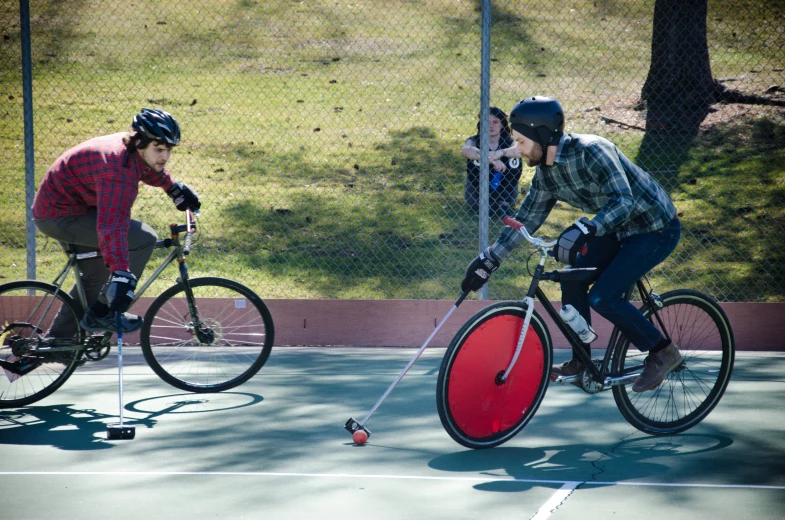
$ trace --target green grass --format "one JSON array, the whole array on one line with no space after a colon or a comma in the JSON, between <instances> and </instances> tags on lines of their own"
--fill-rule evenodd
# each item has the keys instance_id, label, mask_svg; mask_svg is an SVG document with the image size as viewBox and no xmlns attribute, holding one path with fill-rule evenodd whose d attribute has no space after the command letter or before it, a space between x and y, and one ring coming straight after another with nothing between
<instances>
[{"instance_id":1,"label":"green grass","mask_svg":"<svg viewBox=\"0 0 785 520\"><path fill-rule=\"evenodd\" d=\"M64 149L92 136L125 130L141 106L156 106L173 112L183 127L183 142L169 163L176 177L194 186L204 199L201 237L191 261L191 275L221 275L242 281L267 298L454 298L466 264L477 254L477 221L462 204L464 162L458 148L475 130L479 90L479 2L339 1L321 4L279 0L224 2L208 0L169 4L76 2L65 13L59 1L32 4L36 181ZM677 173L660 178L684 215L685 234L676 258L653 274L658 288L686 286L707 290L724 300L782 301L783 201L783 116L775 110L763 116L740 117L687 143L657 142L651 164L675 166ZM593 107L625 104L639 92L648 70L652 2L631 1L548 3L533 11L511 1L493 2L492 103L507 110L523 95L537 92L559 97L568 113L572 130L609 136L633 159L649 144L640 131L603 125ZM782 19L782 6L742 8L728 0L711 4L709 37L715 76L740 76L755 68L745 86L764 88L775 83L783 58L782 46L760 43L776 41L777 27L767 20ZM0 281L25 276L21 69L3 66L0 77ZM133 213L164 235L169 222L179 217L161 191L144 186ZM523 250L494 276L490 298L520 298L526 283ZM0 21L8 37L0 42L3 63L20 63L17 1L0 0ZM57 247L39 235L37 275L50 280L63 259ZM553 237L580 213L560 206L541 231ZM157 292L172 282L175 270L152 289ZM501 227L493 222L488 236L494 241Z\"/></svg>"}]
</instances>

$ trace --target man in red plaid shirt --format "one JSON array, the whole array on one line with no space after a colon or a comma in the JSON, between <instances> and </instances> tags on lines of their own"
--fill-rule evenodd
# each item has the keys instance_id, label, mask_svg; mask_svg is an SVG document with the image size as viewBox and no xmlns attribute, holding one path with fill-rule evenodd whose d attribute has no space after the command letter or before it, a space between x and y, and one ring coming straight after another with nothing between
<instances>
[{"instance_id":1,"label":"man in red plaid shirt","mask_svg":"<svg viewBox=\"0 0 785 520\"><path fill-rule=\"evenodd\" d=\"M78 266L90 307L81 322L82 327L91 331L116 331L119 323L125 332L133 332L142 326L142 318L125 312L132 301L137 281L150 257L157 241L157 235L150 226L131 218L131 209L137 197L139 182L164 189L180 211L200 208L199 196L190 187L173 179L165 168L173 147L180 143L180 127L172 116L165 111L145 108L135 116L130 131L94 138L76 146L59 157L46 173L33 203L32 211L36 226L40 232L59 241L63 247L81 253L99 250L102 256L80 260ZM76 332L76 325L58 317L48 333L54 337L70 337ZM77 298L75 286L70 295Z\"/></svg>"}]
</instances>

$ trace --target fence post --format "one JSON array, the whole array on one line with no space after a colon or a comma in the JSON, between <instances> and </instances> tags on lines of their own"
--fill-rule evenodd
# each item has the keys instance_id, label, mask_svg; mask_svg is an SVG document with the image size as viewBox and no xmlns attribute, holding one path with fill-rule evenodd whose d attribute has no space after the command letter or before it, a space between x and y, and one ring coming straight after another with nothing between
<instances>
[{"instance_id":1,"label":"fence post","mask_svg":"<svg viewBox=\"0 0 785 520\"><path fill-rule=\"evenodd\" d=\"M27 279L36 279L36 230L32 216L32 205L35 193L34 146L33 117L31 39L29 0L20 0L20 17L22 57L23 105L24 130L25 170L26 229L26 245Z\"/></svg>"},{"instance_id":2,"label":"fence post","mask_svg":"<svg viewBox=\"0 0 785 520\"><path fill-rule=\"evenodd\" d=\"M480 173L478 181L479 191L479 250L482 251L488 246L489 238L489 164L488 160L489 148L490 65L490 37L491 15L491 0L482 0L481 31L481 81L480 104ZM479 299L484 300L488 299L488 284L485 284L479 292Z\"/></svg>"}]
</instances>

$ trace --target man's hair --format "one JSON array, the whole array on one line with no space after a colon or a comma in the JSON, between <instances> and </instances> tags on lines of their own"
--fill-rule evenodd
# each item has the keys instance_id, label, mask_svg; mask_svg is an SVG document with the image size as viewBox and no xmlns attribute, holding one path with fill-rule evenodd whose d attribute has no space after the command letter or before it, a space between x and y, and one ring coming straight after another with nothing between
<instances>
[{"instance_id":1,"label":"man's hair","mask_svg":"<svg viewBox=\"0 0 785 520\"><path fill-rule=\"evenodd\" d=\"M145 149L152 141L151 139L147 138L143 135L136 131L132 129L123 137L123 142L129 152L132 151Z\"/></svg>"},{"instance_id":2,"label":"man's hair","mask_svg":"<svg viewBox=\"0 0 785 520\"><path fill-rule=\"evenodd\" d=\"M171 144L150 139L139 132L132 129L131 128L122 139L127 151L126 158L124 162L127 167L128 163L133 152L146 149L151 143L155 143L157 145L163 145L169 148L174 148Z\"/></svg>"}]
</instances>

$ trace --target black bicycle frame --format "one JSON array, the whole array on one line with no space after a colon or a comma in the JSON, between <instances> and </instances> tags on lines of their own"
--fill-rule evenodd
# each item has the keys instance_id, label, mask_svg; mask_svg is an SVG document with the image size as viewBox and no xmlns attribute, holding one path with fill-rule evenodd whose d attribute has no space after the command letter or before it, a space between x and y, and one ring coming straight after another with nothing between
<instances>
[{"instance_id":1,"label":"black bicycle frame","mask_svg":"<svg viewBox=\"0 0 785 520\"><path fill-rule=\"evenodd\" d=\"M597 368L590 355L584 350L582 342L576 332L563 321L551 302L540 287L539 282L543 277L550 281L559 281L559 276L557 271L545 273L543 264L539 262L534 271L526 297L536 298L541 304L547 313L571 346L574 353L590 373L595 381L602 382L606 376L610 375L609 367L614 351L619 347L623 337L619 328L615 325L612 331L601 366ZM657 312L658 306L656 297L646 290L642 280L637 280L634 286L629 289L625 297L629 300L633 292L637 287L644 308L651 308L663 334L669 339L669 335Z\"/></svg>"}]
</instances>

